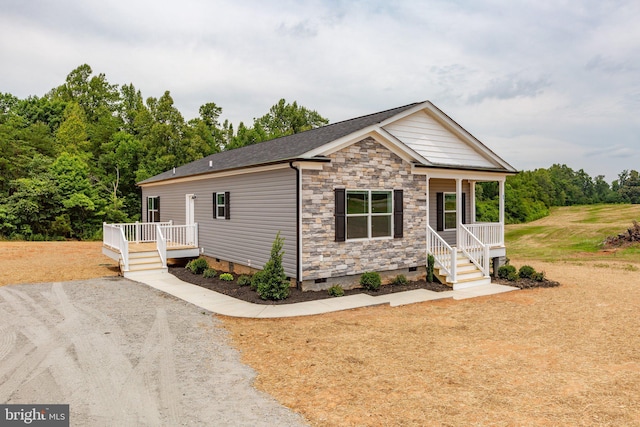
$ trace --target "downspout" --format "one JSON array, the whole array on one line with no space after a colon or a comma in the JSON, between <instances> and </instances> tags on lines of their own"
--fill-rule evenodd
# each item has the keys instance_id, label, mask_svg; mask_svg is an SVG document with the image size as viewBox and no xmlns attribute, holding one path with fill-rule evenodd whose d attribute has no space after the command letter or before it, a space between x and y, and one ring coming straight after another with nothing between
<instances>
[{"instance_id":1,"label":"downspout","mask_svg":"<svg viewBox=\"0 0 640 427\"><path fill-rule=\"evenodd\" d=\"M302 274L301 269L301 199L301 171L298 167L294 166L294 162L292 160L289 164L290 168L296 170L296 286L299 290L301 287L301 278Z\"/></svg>"}]
</instances>

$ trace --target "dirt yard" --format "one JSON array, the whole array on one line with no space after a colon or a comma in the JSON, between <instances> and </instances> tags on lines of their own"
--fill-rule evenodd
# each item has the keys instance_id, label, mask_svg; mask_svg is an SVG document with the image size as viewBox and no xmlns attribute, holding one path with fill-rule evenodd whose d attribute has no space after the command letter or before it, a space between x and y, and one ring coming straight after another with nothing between
<instances>
[{"instance_id":1,"label":"dirt yard","mask_svg":"<svg viewBox=\"0 0 640 427\"><path fill-rule=\"evenodd\" d=\"M640 426L640 262L618 261L614 252L609 258L595 257L555 263L525 260L562 284L559 288L527 290L461 301L446 300L399 307L376 307L301 318L266 320L222 318L245 362L258 371L257 386L306 418L312 426L458 426L462 425L507 426L535 425ZM0 269L3 283L63 280L77 277L62 276L65 269L96 276L115 274L110 260L101 254L99 244L59 243L36 247L40 243L0 243ZM512 264L520 266L526 261L513 258Z\"/></svg>"}]
</instances>

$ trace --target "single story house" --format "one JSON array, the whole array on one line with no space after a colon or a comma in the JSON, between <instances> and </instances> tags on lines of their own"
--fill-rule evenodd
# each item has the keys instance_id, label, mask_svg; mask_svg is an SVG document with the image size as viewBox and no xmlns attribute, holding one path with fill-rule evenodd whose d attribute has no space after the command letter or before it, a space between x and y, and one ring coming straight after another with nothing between
<instances>
[{"instance_id":1,"label":"single story house","mask_svg":"<svg viewBox=\"0 0 640 427\"><path fill-rule=\"evenodd\" d=\"M304 132L233 150L221 152L165 172L140 182L143 201L142 222L198 227L190 229L190 245L197 241L197 252L230 269L260 269L268 259L277 232L284 238L284 266L286 274L303 290L321 290L340 283L345 289L356 286L362 272L377 271L386 279L402 273L409 278L424 276L429 254L434 257L438 277L456 289L490 282L489 263L505 256L504 235L504 185L506 176L517 173L515 169L428 100L332 124ZM477 223L475 219L475 182L492 181L499 183L499 220L495 223Z\"/></svg>"}]
</instances>

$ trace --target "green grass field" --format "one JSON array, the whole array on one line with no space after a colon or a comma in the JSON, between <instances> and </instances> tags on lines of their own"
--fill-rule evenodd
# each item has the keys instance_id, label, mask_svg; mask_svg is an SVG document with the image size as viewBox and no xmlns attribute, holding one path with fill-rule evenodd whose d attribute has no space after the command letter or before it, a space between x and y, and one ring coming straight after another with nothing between
<instances>
[{"instance_id":1,"label":"green grass field","mask_svg":"<svg viewBox=\"0 0 640 427\"><path fill-rule=\"evenodd\" d=\"M528 259L546 261L565 261L588 257L590 259L610 259L614 258L618 261L640 263L640 246L636 245L612 251L604 251L602 244L606 237L624 232L631 227L633 220L640 221L640 205L588 205L552 208L550 216L525 224L507 225L505 232L505 237L508 256L519 259Z\"/></svg>"}]
</instances>

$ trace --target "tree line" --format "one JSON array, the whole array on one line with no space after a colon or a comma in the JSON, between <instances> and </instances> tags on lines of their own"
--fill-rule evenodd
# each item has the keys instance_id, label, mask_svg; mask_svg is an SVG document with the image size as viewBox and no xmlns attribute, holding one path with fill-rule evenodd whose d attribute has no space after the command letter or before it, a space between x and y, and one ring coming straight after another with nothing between
<instances>
[{"instance_id":1,"label":"tree line","mask_svg":"<svg viewBox=\"0 0 640 427\"><path fill-rule=\"evenodd\" d=\"M547 216L551 207L611 203L640 203L640 177L638 171L623 170L610 186L601 174L593 178L581 169L576 171L566 165L555 164L550 167L521 172L516 175L507 177L505 185L505 219L508 224L528 222ZM498 221L498 182L487 182L476 185L477 208L478 221Z\"/></svg>"},{"instance_id":2,"label":"tree line","mask_svg":"<svg viewBox=\"0 0 640 427\"><path fill-rule=\"evenodd\" d=\"M72 238L81 239L100 239L103 222L126 222L139 220L141 215L140 192L136 183L162 172L220 151L233 149L325 125L329 121L313 110L281 99L264 115L247 124L240 122L236 128L227 120L221 121L222 108L212 102L201 105L198 117L187 121L176 107L169 91L160 96L143 99L141 92L132 84L117 85L109 82L104 74L95 74L89 65L84 64L73 70L62 84L40 97L32 95L22 100L9 93L0 93L0 238L35 240ZM550 168L523 172L506 180L506 214L508 222L530 221L546 215L551 206L597 203L640 203L640 179L637 171L623 171L610 187L601 175L593 179L581 170L576 172L564 165L555 165ZM481 219L497 218L497 185L493 183L478 184L478 212Z\"/></svg>"},{"instance_id":3,"label":"tree line","mask_svg":"<svg viewBox=\"0 0 640 427\"><path fill-rule=\"evenodd\" d=\"M311 109L280 99L264 116L254 119L251 125L239 124L236 130L228 120L220 122L222 108L210 101L199 108L199 117L186 121L176 106L168 90L160 98L150 97L145 100L133 84L117 85L109 83L104 74L94 74L90 66L85 64L73 70L62 84L41 97L35 96L20 99L8 93L0 93L0 237L33 240L64 238L92 239L100 237L102 222L125 222L139 220L141 215L140 192L135 183L162 172L214 153L260 142L327 124L328 120Z\"/></svg>"}]
</instances>

